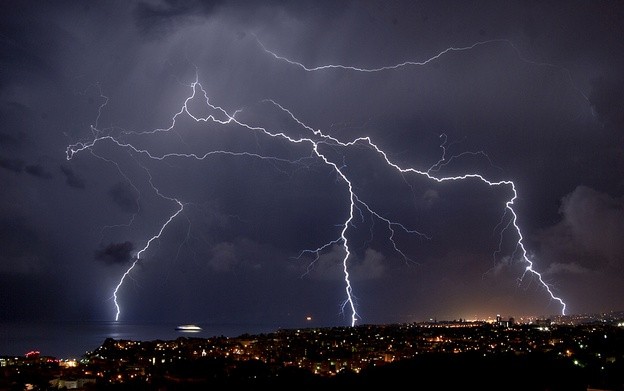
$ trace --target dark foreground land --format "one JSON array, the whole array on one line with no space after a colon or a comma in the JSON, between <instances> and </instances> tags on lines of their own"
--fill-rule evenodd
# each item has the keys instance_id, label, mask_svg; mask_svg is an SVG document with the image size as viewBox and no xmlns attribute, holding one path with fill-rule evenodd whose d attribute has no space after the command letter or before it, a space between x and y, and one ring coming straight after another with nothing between
<instances>
[{"instance_id":1,"label":"dark foreground land","mask_svg":"<svg viewBox=\"0 0 624 391\"><path fill-rule=\"evenodd\" d=\"M348 370L331 377L316 375L306 369L294 367L284 367L274 370L260 360L241 361L233 370L225 360L203 359L167 365L153 375L149 381L140 378L119 382L98 381L86 384L76 389L93 390L192 390L215 389L250 389L262 386L275 388L290 387L304 388L339 387L360 388L398 386L406 386L412 390L537 390L586 391L590 383L601 386L600 375L590 373L567 360L540 353L519 356L511 354L484 355L475 353L452 354L446 353L434 353L383 365L367 367L357 374ZM46 376L39 376L25 371L23 380L3 385L2 390L27 390L26 384L32 384L33 389L72 389L72 386L52 386ZM616 386L612 378L608 385L610 390L622 390L623 379L620 371Z\"/></svg>"},{"instance_id":2,"label":"dark foreground land","mask_svg":"<svg viewBox=\"0 0 624 391\"><path fill-rule=\"evenodd\" d=\"M624 324L548 325L523 325L456 322L441 324L370 325L353 327L282 330L268 334L205 338L181 338L171 341L138 341L107 339L100 347L86 354L81 361L66 361L34 354L23 358L0 358L0 390L54 390L58 389L99 390L171 390L279 388L294 387L301 388L346 387L350 389L393 386L419 390L496 390L585 391L589 389L624 391Z\"/></svg>"},{"instance_id":3,"label":"dark foreground land","mask_svg":"<svg viewBox=\"0 0 624 391\"><path fill-rule=\"evenodd\" d=\"M187 390L208 389L214 387L219 389L234 388L252 388L263 386L278 388L295 387L307 387L316 389L341 387L370 389L370 387L382 389L390 386L405 387L412 390L537 390L586 391L591 375L568 361L539 353L520 357L510 354L486 356L475 354L459 354L435 353L380 366L372 366L364 369L358 374L346 371L330 377L316 375L305 369L285 367L273 373L263 362L250 361L227 374L213 362L198 362L191 366L183 365L171 369L169 375L150 385L133 384L104 386L100 389Z\"/></svg>"}]
</instances>

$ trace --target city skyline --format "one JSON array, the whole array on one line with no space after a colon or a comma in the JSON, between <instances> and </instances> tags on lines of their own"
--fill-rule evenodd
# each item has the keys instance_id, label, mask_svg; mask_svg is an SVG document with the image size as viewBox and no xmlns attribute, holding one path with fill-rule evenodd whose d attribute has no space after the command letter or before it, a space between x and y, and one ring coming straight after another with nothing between
<instances>
[{"instance_id":1,"label":"city skyline","mask_svg":"<svg viewBox=\"0 0 624 391\"><path fill-rule=\"evenodd\" d=\"M138 1L121 4L38 3L2 4L3 73L0 77L0 104L4 124L0 130L0 179L4 184L0 215L0 314L3 320L95 320L245 323L334 326L398 323L431 318L450 319L609 312L624 309L624 122L622 102L624 58L620 4L577 1L563 5L485 2L478 4L390 2L318 2L284 3Z\"/></svg>"},{"instance_id":2,"label":"city skyline","mask_svg":"<svg viewBox=\"0 0 624 391\"><path fill-rule=\"evenodd\" d=\"M619 323L598 321L574 325L544 323L535 325L525 325L500 320L492 324L476 322L424 323L289 329L259 334L246 334L235 337L217 336L206 338L190 335L170 340L135 340L124 338L107 338L98 347L79 358L59 358L32 351L21 357L0 356L0 366L4 370L0 386L31 389L68 388L86 389L90 387L158 389L202 389L209 385L312 384L370 385L377 382L382 385L401 380L434 383L439 387L470 387L478 384L480 389L500 389L500 384L521 371L527 375L505 388L524 390L561 390L618 389L622 383L622 349L624 342L622 313L618 313ZM435 376L440 369L455 376Z\"/></svg>"}]
</instances>

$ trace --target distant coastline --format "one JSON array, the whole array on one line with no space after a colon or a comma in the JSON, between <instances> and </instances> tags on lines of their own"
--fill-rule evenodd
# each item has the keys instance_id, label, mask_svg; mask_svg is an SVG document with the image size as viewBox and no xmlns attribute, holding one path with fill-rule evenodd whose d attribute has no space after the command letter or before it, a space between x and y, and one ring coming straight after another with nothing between
<instances>
[{"instance_id":1,"label":"distant coastline","mask_svg":"<svg viewBox=\"0 0 624 391\"><path fill-rule=\"evenodd\" d=\"M22 321L16 322L0 321L0 356L22 356L30 351L39 351L42 355L60 358L78 358L98 348L107 338L142 341L167 340L175 340L186 333L176 328L183 325L171 322L161 323L139 323L104 321L66 321L32 322ZM245 334L250 335L268 333L295 327L273 324L220 324L200 323L185 325L201 327L192 335L199 337L212 337L216 336L237 337ZM573 325L591 323L624 323L624 311L612 311L603 313L543 316L531 318L536 322ZM457 320L437 320L429 323L446 324ZM525 323L522 318L515 318L516 323ZM428 323L426 322L405 322L409 323Z\"/></svg>"},{"instance_id":2,"label":"distant coastline","mask_svg":"<svg viewBox=\"0 0 624 391\"><path fill-rule=\"evenodd\" d=\"M49 321L45 322L37 321L1 321L0 326L0 356L22 356L30 351L39 351L42 355L60 358L79 358L88 352L95 350L108 338L149 341L158 340L173 340L186 333L175 329L181 324L171 322L155 323L120 322L108 321ZM191 334L200 337L222 336L234 337L247 333L261 333L277 331L280 325L260 324L241 324L227 323L219 324L201 323L201 329Z\"/></svg>"}]
</instances>

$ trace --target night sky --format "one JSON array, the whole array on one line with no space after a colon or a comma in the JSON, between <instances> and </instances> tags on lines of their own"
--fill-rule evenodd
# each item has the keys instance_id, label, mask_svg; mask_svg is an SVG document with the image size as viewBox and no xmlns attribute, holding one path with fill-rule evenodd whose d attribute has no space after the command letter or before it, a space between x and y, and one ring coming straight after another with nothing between
<instances>
[{"instance_id":1,"label":"night sky","mask_svg":"<svg viewBox=\"0 0 624 391\"><path fill-rule=\"evenodd\" d=\"M615 1L520 2L300 1L166 1L3 1L0 6L0 310L1 320L115 320L114 290L126 270L136 263L119 289L120 321L222 322L328 326L352 324L343 263L346 237L350 255L346 262L358 324L501 316L561 314L562 306L547 290L567 303L566 314L624 310L624 3ZM514 197L512 183L491 186L476 177L440 183L420 173L401 173L385 161L439 178L477 173L491 182L512 181L518 194L512 205L522 236L522 244L506 204Z\"/></svg>"}]
</instances>

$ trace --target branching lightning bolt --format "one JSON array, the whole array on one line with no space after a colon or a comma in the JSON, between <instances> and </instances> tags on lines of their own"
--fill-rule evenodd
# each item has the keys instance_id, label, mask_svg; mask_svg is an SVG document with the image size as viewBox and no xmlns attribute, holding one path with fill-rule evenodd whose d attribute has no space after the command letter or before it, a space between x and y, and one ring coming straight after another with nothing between
<instances>
[{"instance_id":1,"label":"branching lightning bolt","mask_svg":"<svg viewBox=\"0 0 624 391\"><path fill-rule=\"evenodd\" d=\"M360 137L352 140L344 141L315 129L301 121L285 106L271 99L265 99L262 103L269 104L289 117L297 125L309 133L307 137L293 137L282 131L274 131L242 121L237 118L242 108L231 113L211 102L196 73L195 80L187 86L192 90L178 111L174 114L168 127L139 132L123 131L116 136L97 129L97 124L91 126L93 138L88 141L75 143L68 146L66 152L68 161L83 151L92 151L99 143L110 143L131 153L151 160L160 161L172 158L182 158L202 160L214 155L225 155L258 159L289 164L301 164L303 160L313 158L330 168L345 186L349 201L346 218L340 225L340 232L334 239L313 249L302 250L299 255L311 254L315 257L308 268L308 272L324 251L335 245L340 245L343 251L342 264L345 285L344 290L346 297L340 308L350 310L350 324L355 325L360 318L358 312L350 276L349 262L352 256L348 232L355 224L356 210L361 214L365 211L385 225L389 233L388 239L396 252L409 262L413 262L400 248L394 238L397 229L409 234L413 234L428 238L425 234L398 222L393 221L374 210L356 190L343 162L337 163L322 151L322 147L341 148L367 148L376 154L389 166L402 175L418 175L439 183L453 181L475 180L491 187L505 186L511 189L513 195L506 203L502 223L508 212L511 217L504 229L513 227L517 236L516 251L520 252L521 258L527 265L521 279L528 274L534 275L551 297L561 305L563 315L567 306L562 299L557 297L540 273L535 270L526 250L517 215L513 207L518 196L514 182L509 180L492 181L477 173L471 173L455 176L436 176L442 167L458 156L446 159L446 135L442 145L443 157L427 170L421 170L411 167L402 167L394 161L368 137ZM176 152L157 154L126 141L127 136L149 136L156 133L172 131L176 126L176 121L181 116L185 116L199 123L208 122L220 125L236 125L240 128L267 137L283 140L293 144L308 145L311 154L292 161L274 156L267 156L246 151L214 150L201 154ZM146 167L139 163L149 178L149 184L157 195L177 205L175 209L136 254L131 264L121 276L113 292L113 298L116 311L115 320L121 316L120 292L125 282L155 240L160 239L166 229L184 210L186 203L180 199L162 194L152 180L152 175ZM298 67L307 72L312 72L336 69L361 72L379 72L393 70L408 66L423 66L451 52L467 51L482 45L505 42L511 44L507 39L482 41L465 47L450 47L430 58L419 62L408 61L395 65L368 69L342 65L327 65L310 67L276 54L269 50L258 40L262 48L276 59ZM189 102L201 97L206 107L219 114L218 118L213 114L203 117L193 114L189 108ZM481 152L465 152L471 154L488 156ZM98 121L103 108L104 103L98 111ZM118 171L127 179L117 164Z\"/></svg>"},{"instance_id":2,"label":"branching lightning bolt","mask_svg":"<svg viewBox=\"0 0 624 391\"><path fill-rule=\"evenodd\" d=\"M554 294L550 285L545 282L542 275L534 269L533 262L529 258L524 244L524 240L513 205L518 196L515 183L508 180L492 182L479 174L466 174L458 176L440 177L434 176L431 172L436 172L442 167L450 163L450 161L465 154L484 155L489 162L489 157L481 151L477 152L466 152L446 159L446 135L442 134L443 142L441 146L443 153L441 159L426 171L422 171L412 168L403 168L391 161L383 150L379 149L368 137L355 140L364 140L380 154L382 155L386 163L402 173L411 173L425 176L437 182L454 181L470 179L476 179L490 186L500 186L505 185L511 187L513 195L506 203L506 209L501 219L503 222L507 212L511 213L511 219L501 233L501 243L502 241L502 233L512 225L515 230L518 238L515 251L520 250L521 259L527 264L523 275L519 278L520 282L528 273L534 274L553 300L557 301L561 306L561 312L565 315L566 305L562 299ZM588 97L578 87L574 85L570 71L566 68L547 63L531 61L522 56L518 48L509 39L495 39L477 42L468 46L458 47L450 47L423 61L407 61L392 65L373 68L366 68L336 64L330 64L311 67L278 54L268 49L256 36L256 41L264 51L276 59L300 68L307 72L312 72L336 69L368 73L374 73L392 70L410 66L424 66L451 52L469 51L479 46L499 43L503 43L511 46L521 61L535 65L561 69L566 75L569 82L578 93L589 103ZM347 257L343 261L345 272L345 280L348 287L347 292L349 295L350 289L349 276L347 272ZM353 305L352 297L348 295L348 302ZM353 208L353 200L350 208ZM356 319L354 314L352 321Z\"/></svg>"}]
</instances>

